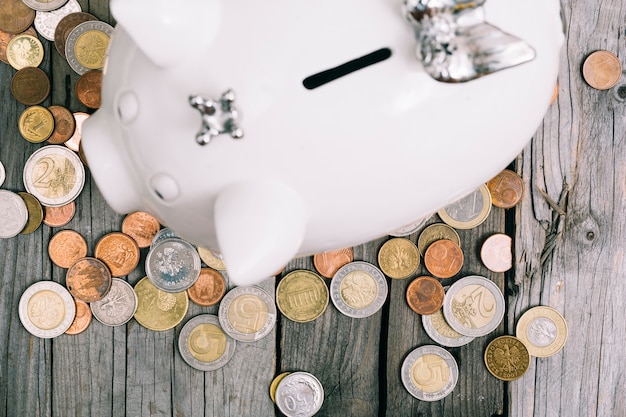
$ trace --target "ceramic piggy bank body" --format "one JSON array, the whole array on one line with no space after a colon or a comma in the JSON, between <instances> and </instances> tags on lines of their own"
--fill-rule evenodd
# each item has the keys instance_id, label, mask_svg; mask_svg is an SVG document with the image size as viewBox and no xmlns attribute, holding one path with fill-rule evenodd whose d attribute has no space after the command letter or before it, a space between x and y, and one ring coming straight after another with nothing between
<instances>
[{"instance_id":1,"label":"ceramic piggy bank body","mask_svg":"<svg viewBox=\"0 0 626 417\"><path fill-rule=\"evenodd\" d=\"M84 151L99 189L114 210L124 213L140 210L149 212L185 239L222 254L232 281L239 285L256 283L280 270L291 258L359 244L384 235L432 213L472 191L508 165L531 138L546 112L555 86L563 36L557 0L488 0L484 5L485 21L521 39L535 51L532 60L462 83L436 81L415 54L420 39L405 10L428 1L401 4L402 0L179 0L173 1L111 0L111 11L118 22L109 47L103 83L102 107L86 121L83 131ZM446 41L438 53L445 57L451 44Z\"/></svg>"}]
</instances>

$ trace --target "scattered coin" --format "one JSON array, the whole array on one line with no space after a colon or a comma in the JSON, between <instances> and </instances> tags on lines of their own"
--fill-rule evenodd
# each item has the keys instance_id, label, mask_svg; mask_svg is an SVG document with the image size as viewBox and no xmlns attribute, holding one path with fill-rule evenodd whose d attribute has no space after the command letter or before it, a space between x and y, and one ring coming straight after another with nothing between
<instances>
[{"instance_id":1,"label":"scattered coin","mask_svg":"<svg viewBox=\"0 0 626 417\"><path fill-rule=\"evenodd\" d=\"M464 257L462 249L455 242L445 239L433 242L428 248L424 256L424 265L429 272L436 277L441 278L450 278L459 273L463 265Z\"/></svg>"},{"instance_id":2,"label":"scattered coin","mask_svg":"<svg viewBox=\"0 0 626 417\"><path fill-rule=\"evenodd\" d=\"M17 34L26 30L33 23L35 16L35 11L27 6L22 0L3 0L0 10L0 30L10 34Z\"/></svg>"},{"instance_id":3,"label":"scattered coin","mask_svg":"<svg viewBox=\"0 0 626 417\"><path fill-rule=\"evenodd\" d=\"M490 270L494 272L505 272L512 268L512 240L510 236L502 233L497 233L488 237L484 242L481 248L480 254L483 264Z\"/></svg>"},{"instance_id":4,"label":"scattered coin","mask_svg":"<svg viewBox=\"0 0 626 417\"><path fill-rule=\"evenodd\" d=\"M275 303L271 296L267 292L260 288L255 286L242 286L234 288L225 294L220 304L218 315L222 328L228 335L237 340L243 342L256 342L269 334L274 327L276 320L276 308Z\"/></svg>"},{"instance_id":5,"label":"scattered coin","mask_svg":"<svg viewBox=\"0 0 626 417\"><path fill-rule=\"evenodd\" d=\"M90 115L88 113L80 112L74 112L73 115L75 122L75 126L74 131L71 137L66 141L63 144L68 148L75 152L79 152L80 148L80 143L82 139L82 126L84 121L89 118Z\"/></svg>"},{"instance_id":6,"label":"scattered coin","mask_svg":"<svg viewBox=\"0 0 626 417\"><path fill-rule=\"evenodd\" d=\"M50 137L54 129L54 119L51 112L47 108L36 105L25 108L18 121L18 127L21 135L28 141L34 143L39 143L44 141Z\"/></svg>"},{"instance_id":7,"label":"scattered coin","mask_svg":"<svg viewBox=\"0 0 626 417\"><path fill-rule=\"evenodd\" d=\"M75 261L68 269L66 275L66 285L71 294L77 299L87 302L93 302L102 299L110 290L112 283L111 273L105 263L96 258L90 257L84 257Z\"/></svg>"},{"instance_id":8,"label":"scattered coin","mask_svg":"<svg viewBox=\"0 0 626 417\"><path fill-rule=\"evenodd\" d=\"M187 292L183 291L175 293L166 292L159 289L152 284L148 277L144 277L135 285L134 290L138 299L137 309L134 316L137 322L144 327L150 330L157 331L163 331L171 329L181 323L187 313L189 304Z\"/></svg>"},{"instance_id":9,"label":"scattered coin","mask_svg":"<svg viewBox=\"0 0 626 417\"><path fill-rule=\"evenodd\" d=\"M6 54L7 60L11 66L17 70L19 70L25 67L38 67L43 60L44 54L44 49L42 44L37 37L26 33L22 33L12 38L7 45L6 50Z\"/></svg>"},{"instance_id":10,"label":"scattered coin","mask_svg":"<svg viewBox=\"0 0 626 417\"><path fill-rule=\"evenodd\" d=\"M59 267L67 269L76 261L87 256L88 249L86 240L81 234L73 230L62 230L53 235L48 244L48 250L49 256L52 262Z\"/></svg>"},{"instance_id":11,"label":"scattered coin","mask_svg":"<svg viewBox=\"0 0 626 417\"><path fill-rule=\"evenodd\" d=\"M488 344L484 354L484 360L487 368L492 375L501 380L508 381L512 381L521 377L528 369L530 365L530 355L524 343L519 339L513 336L504 335L496 338Z\"/></svg>"},{"instance_id":12,"label":"scattered coin","mask_svg":"<svg viewBox=\"0 0 626 417\"><path fill-rule=\"evenodd\" d=\"M226 291L226 283L222 274L215 270L210 268L201 268L199 276L195 283L190 287L187 290L189 297L195 304L202 306L211 306L217 304L223 297Z\"/></svg>"},{"instance_id":13,"label":"scattered coin","mask_svg":"<svg viewBox=\"0 0 626 417\"><path fill-rule=\"evenodd\" d=\"M18 235L24 228L28 221L28 210L25 201L17 194L8 190L0 190L0 238L11 238Z\"/></svg>"},{"instance_id":14,"label":"scattered coin","mask_svg":"<svg viewBox=\"0 0 626 417\"><path fill-rule=\"evenodd\" d=\"M64 333L70 335L75 335L79 334L83 332L87 329L90 324L92 320L92 315L91 310L89 304L84 302L80 300L74 299L74 301L76 308L75 318L70 326Z\"/></svg>"},{"instance_id":15,"label":"scattered coin","mask_svg":"<svg viewBox=\"0 0 626 417\"><path fill-rule=\"evenodd\" d=\"M161 241L154 246L148 253L146 257L145 266L146 273L151 282L158 288L167 292L178 292L186 290L193 285L199 276L201 267L201 261L197 250L189 243L183 239L175 238L170 238Z\"/></svg>"},{"instance_id":16,"label":"scattered coin","mask_svg":"<svg viewBox=\"0 0 626 417\"><path fill-rule=\"evenodd\" d=\"M23 34L27 34L32 36L37 37L37 33L35 29L31 26L24 31L20 33L14 34L8 33L0 29L0 61L10 65L8 61L6 52L8 44L13 37Z\"/></svg>"},{"instance_id":17,"label":"scattered coin","mask_svg":"<svg viewBox=\"0 0 626 417\"><path fill-rule=\"evenodd\" d=\"M80 23L73 28L66 39L65 48L65 56L71 68L80 75L85 73L90 70L103 68L106 54L110 38L113 32L113 27L105 22L94 20Z\"/></svg>"},{"instance_id":18,"label":"scattered coin","mask_svg":"<svg viewBox=\"0 0 626 417\"><path fill-rule=\"evenodd\" d=\"M270 397L272 400L272 402L276 403L276 396L275 398L276 390L278 385L286 376L290 374L290 372L283 372L275 377L272 381L270 385Z\"/></svg>"},{"instance_id":19,"label":"scattered coin","mask_svg":"<svg viewBox=\"0 0 626 417\"><path fill-rule=\"evenodd\" d=\"M422 315L422 323L426 332L433 341L443 346L450 347L459 347L467 344L474 340L474 337L462 335L451 328L445 319L442 308L429 315Z\"/></svg>"},{"instance_id":20,"label":"scattered coin","mask_svg":"<svg viewBox=\"0 0 626 417\"><path fill-rule=\"evenodd\" d=\"M106 264L110 271L113 277L120 277L128 275L137 267L140 257L140 250L133 238L121 232L110 232L99 239L95 246L94 252L94 256Z\"/></svg>"},{"instance_id":21,"label":"scattered coin","mask_svg":"<svg viewBox=\"0 0 626 417\"><path fill-rule=\"evenodd\" d=\"M527 348L530 355L537 357L546 357L554 355L562 349L566 342L568 335L568 329L566 321L558 311L552 308L545 306L537 306L526 311L520 318L517 323L516 330L516 335L524 344Z\"/></svg>"},{"instance_id":22,"label":"scattered coin","mask_svg":"<svg viewBox=\"0 0 626 417\"><path fill-rule=\"evenodd\" d=\"M221 327L217 316L209 314L202 314L192 318L185 323L178 336L178 346L182 357L188 365L196 369L203 371L211 371L223 367L232 357L235 351L236 345L236 341L227 335Z\"/></svg>"},{"instance_id":23,"label":"scattered coin","mask_svg":"<svg viewBox=\"0 0 626 417\"><path fill-rule=\"evenodd\" d=\"M77 0L70 0L62 6L54 10L48 11L36 11L34 22L34 25L40 35L50 41L54 41L54 37L57 26L61 19L71 13L79 12L81 11L81 7Z\"/></svg>"},{"instance_id":24,"label":"scattered coin","mask_svg":"<svg viewBox=\"0 0 626 417\"><path fill-rule=\"evenodd\" d=\"M56 207L50 207L48 206L44 207L44 217L43 222L47 225L51 227L61 227L67 224L71 221L75 214L76 208L75 202L71 201L70 203L60 206Z\"/></svg>"},{"instance_id":25,"label":"scattered coin","mask_svg":"<svg viewBox=\"0 0 626 417\"><path fill-rule=\"evenodd\" d=\"M62 57L66 58L65 51L65 47L67 39L72 30L79 24L88 21L94 21L99 20L91 14L84 12L75 12L69 14L61 19L58 23L54 33L54 44L57 51Z\"/></svg>"},{"instance_id":26,"label":"scattered coin","mask_svg":"<svg viewBox=\"0 0 626 417\"><path fill-rule=\"evenodd\" d=\"M26 162L23 171L23 180L26 191L32 194L40 201L42 205L56 207L68 204L76 199L82 190L85 182L85 170L77 155L65 147L56 145L47 145L33 152Z\"/></svg>"},{"instance_id":27,"label":"scattered coin","mask_svg":"<svg viewBox=\"0 0 626 417\"><path fill-rule=\"evenodd\" d=\"M324 392L322 384L316 377L309 373L305 372L292 372L281 380L276 389L276 404L280 411L287 417L312 417L320 410L323 404L324 396Z\"/></svg>"},{"instance_id":28,"label":"scattered coin","mask_svg":"<svg viewBox=\"0 0 626 417\"><path fill-rule=\"evenodd\" d=\"M491 196L489 190L484 183L478 189L454 203L446 207L438 212L439 217L447 224L457 229L470 229L476 227L484 222L487 218L491 210L492 202Z\"/></svg>"},{"instance_id":29,"label":"scattered coin","mask_svg":"<svg viewBox=\"0 0 626 417\"><path fill-rule=\"evenodd\" d=\"M109 292L101 299L90 304L93 315L100 323L109 326L120 326L128 322L136 313L138 302L137 296L132 286L124 280L119 278L113 278Z\"/></svg>"},{"instance_id":30,"label":"scattered coin","mask_svg":"<svg viewBox=\"0 0 626 417\"><path fill-rule=\"evenodd\" d=\"M226 268L220 254L218 254L206 248L198 247L197 249L202 261L208 266L216 270L221 271L226 271Z\"/></svg>"},{"instance_id":31,"label":"scattered coin","mask_svg":"<svg viewBox=\"0 0 626 417\"><path fill-rule=\"evenodd\" d=\"M386 300L388 292L388 286L385 277L380 269L370 263L362 261L354 261L340 268L335 275L330 286L330 296L333 303L340 312L349 317L358 318L363 318L371 316L380 310Z\"/></svg>"},{"instance_id":32,"label":"scattered coin","mask_svg":"<svg viewBox=\"0 0 626 417\"><path fill-rule=\"evenodd\" d=\"M501 291L493 281L481 276L474 275L462 278L451 285L444 299L443 312L447 323L457 332L467 336L477 337L486 335L497 328L504 316L504 297Z\"/></svg>"},{"instance_id":33,"label":"scattered coin","mask_svg":"<svg viewBox=\"0 0 626 417\"><path fill-rule=\"evenodd\" d=\"M506 169L497 174L494 178L487 182L487 186L490 192L492 200L492 204L497 207L506 209L514 207L519 204L522 200L524 192L524 183L522 177L516 172Z\"/></svg>"},{"instance_id":34,"label":"scattered coin","mask_svg":"<svg viewBox=\"0 0 626 417\"><path fill-rule=\"evenodd\" d=\"M6 179L6 171L4 166L0 160L0 185L1 187L4 183Z\"/></svg>"},{"instance_id":35,"label":"scattered coin","mask_svg":"<svg viewBox=\"0 0 626 417\"><path fill-rule=\"evenodd\" d=\"M94 109L98 109L101 104L102 74L102 70L90 70L82 74L79 78L76 84L76 95L79 101L88 108Z\"/></svg>"},{"instance_id":36,"label":"scattered coin","mask_svg":"<svg viewBox=\"0 0 626 417\"><path fill-rule=\"evenodd\" d=\"M420 254L423 256L430 245L436 241L444 239L450 240L460 246L460 237L454 228L444 223L434 223L425 228L420 234L418 238L417 244Z\"/></svg>"},{"instance_id":37,"label":"scattered coin","mask_svg":"<svg viewBox=\"0 0 626 417\"><path fill-rule=\"evenodd\" d=\"M18 194L25 202L28 214L28 219L26 224L20 233L23 234L28 234L33 232L38 229L42 222L43 218L43 209L39 201L32 195L28 193L24 192L18 192Z\"/></svg>"},{"instance_id":38,"label":"scattered coin","mask_svg":"<svg viewBox=\"0 0 626 417\"><path fill-rule=\"evenodd\" d=\"M410 353L403 362L401 370L401 377L403 384L409 393L416 398L423 401L437 401L442 399L449 395L454 389L458 380L458 366L453 356L446 350L438 346L432 345L425 345L417 348Z\"/></svg>"},{"instance_id":39,"label":"scattered coin","mask_svg":"<svg viewBox=\"0 0 626 417\"><path fill-rule=\"evenodd\" d=\"M424 226L426 222L430 219L431 215L424 217L395 230L389 233L390 236L397 237L405 237L417 232L420 228Z\"/></svg>"},{"instance_id":40,"label":"scattered coin","mask_svg":"<svg viewBox=\"0 0 626 417\"><path fill-rule=\"evenodd\" d=\"M26 5L34 10L39 11L49 11L57 9L64 5L68 0L22 0Z\"/></svg>"},{"instance_id":41,"label":"scattered coin","mask_svg":"<svg viewBox=\"0 0 626 417\"><path fill-rule=\"evenodd\" d=\"M353 261L353 252L352 248L343 248L341 249L314 254L313 259L314 266L321 275L327 278L332 278L339 268L348 263Z\"/></svg>"},{"instance_id":42,"label":"scattered coin","mask_svg":"<svg viewBox=\"0 0 626 417\"><path fill-rule=\"evenodd\" d=\"M181 239L180 238L174 231L169 228L165 227L167 228L163 228L156 233L150 245L150 250L151 250L159 243L163 240L171 238Z\"/></svg>"},{"instance_id":43,"label":"scattered coin","mask_svg":"<svg viewBox=\"0 0 626 417\"><path fill-rule=\"evenodd\" d=\"M412 275L418 269L420 262L420 256L416 245L410 240L406 238L391 238L384 243L379 250L378 255L378 263L384 274L391 278L398 279L405 279Z\"/></svg>"},{"instance_id":44,"label":"scattered coin","mask_svg":"<svg viewBox=\"0 0 626 417\"><path fill-rule=\"evenodd\" d=\"M25 67L14 73L11 82L11 91L15 99L22 104L29 106L42 103L48 96L50 92L51 86L49 78L45 72L39 68L35 67Z\"/></svg>"},{"instance_id":45,"label":"scattered coin","mask_svg":"<svg viewBox=\"0 0 626 417\"><path fill-rule=\"evenodd\" d=\"M284 276L279 282L276 289L276 303L278 308L284 316L293 321L302 323L312 321L321 316L327 307L329 299L329 291L322 277L311 271L305 270L295 270Z\"/></svg>"},{"instance_id":46,"label":"scattered coin","mask_svg":"<svg viewBox=\"0 0 626 417\"><path fill-rule=\"evenodd\" d=\"M598 50L590 54L584 61L582 70L585 81L592 87L599 90L608 90L617 84L622 75L622 64L615 54L609 51L603 50Z\"/></svg>"},{"instance_id":47,"label":"scattered coin","mask_svg":"<svg viewBox=\"0 0 626 417\"><path fill-rule=\"evenodd\" d=\"M61 285L52 281L38 281L28 287L21 296L18 309L20 320L27 331L33 335L40 338L52 338L63 334L71 325L75 317L76 311L74 300L69 292Z\"/></svg>"},{"instance_id":48,"label":"scattered coin","mask_svg":"<svg viewBox=\"0 0 626 417\"><path fill-rule=\"evenodd\" d=\"M161 226L159 221L153 216L148 213L139 211L126 215L122 223L122 232L132 237L136 242L139 248L145 248L149 247L153 239L160 229Z\"/></svg>"},{"instance_id":49,"label":"scattered coin","mask_svg":"<svg viewBox=\"0 0 626 417\"><path fill-rule=\"evenodd\" d=\"M51 135L47 140L49 144L58 145L63 144L73 136L76 126L76 121L72 112L71 112L65 107L57 105L54 105L47 108L52 113L54 121L54 129Z\"/></svg>"},{"instance_id":50,"label":"scattered coin","mask_svg":"<svg viewBox=\"0 0 626 417\"><path fill-rule=\"evenodd\" d=\"M412 281L407 288L406 295L406 299L409 306L416 314L429 315L434 313L442 307L445 294L444 288L440 282L434 278L426 276L421 276Z\"/></svg>"}]
</instances>

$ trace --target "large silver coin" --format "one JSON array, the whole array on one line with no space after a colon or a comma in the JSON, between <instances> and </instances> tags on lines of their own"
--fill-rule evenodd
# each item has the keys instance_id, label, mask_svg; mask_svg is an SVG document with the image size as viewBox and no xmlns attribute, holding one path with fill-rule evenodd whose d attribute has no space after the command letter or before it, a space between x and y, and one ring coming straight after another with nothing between
<instances>
[{"instance_id":1,"label":"large silver coin","mask_svg":"<svg viewBox=\"0 0 626 417\"><path fill-rule=\"evenodd\" d=\"M324 396L323 386L317 378L311 374L306 372L293 372L283 378L279 383L277 387L275 396L276 404L282 413L287 417L312 417L320 410L323 404Z\"/></svg>"},{"instance_id":2,"label":"large silver coin","mask_svg":"<svg viewBox=\"0 0 626 417\"><path fill-rule=\"evenodd\" d=\"M388 287L386 279L382 271L372 264L362 261L354 261L343 266L336 272L331 282L330 289L330 296L333 303L340 312L347 316L355 318L363 318L371 316L380 310L386 300L388 292Z\"/></svg>"},{"instance_id":3,"label":"large silver coin","mask_svg":"<svg viewBox=\"0 0 626 417\"><path fill-rule=\"evenodd\" d=\"M76 199L82 190L85 182L85 172L84 167L78 156L66 147L57 145L47 145L35 151L26 161L23 172L23 180L26 190L37 198L43 206L56 207L65 205Z\"/></svg>"},{"instance_id":4,"label":"large silver coin","mask_svg":"<svg viewBox=\"0 0 626 417\"><path fill-rule=\"evenodd\" d=\"M191 318L183 327L180 332L178 339L178 346L182 357L188 365L196 369L203 371L210 371L223 367L233 356L236 346L236 341L227 335L221 327L217 316L209 314L203 314Z\"/></svg>"},{"instance_id":5,"label":"large silver coin","mask_svg":"<svg viewBox=\"0 0 626 417\"><path fill-rule=\"evenodd\" d=\"M422 315L422 323L425 330L431 339L442 346L451 347L457 347L464 346L476 338L464 335L457 332L449 326L443 314L443 310L439 309L436 313L428 315Z\"/></svg>"},{"instance_id":6,"label":"large silver coin","mask_svg":"<svg viewBox=\"0 0 626 417\"><path fill-rule=\"evenodd\" d=\"M184 291L193 285L199 277L201 266L201 260L197 251L190 243L184 240L175 238L170 238L159 242L147 253L145 264L146 273L151 282L158 288L164 291L173 293Z\"/></svg>"},{"instance_id":7,"label":"large silver coin","mask_svg":"<svg viewBox=\"0 0 626 417\"><path fill-rule=\"evenodd\" d=\"M63 6L68 0L22 0L23 3L32 9L38 11L49 11L57 9Z\"/></svg>"},{"instance_id":8,"label":"large silver coin","mask_svg":"<svg viewBox=\"0 0 626 417\"><path fill-rule=\"evenodd\" d=\"M119 326L128 322L134 315L137 309L138 301L137 296L132 286L127 282L119 278L113 278L111 287L106 296L99 300L90 303L91 310L94 317L103 324L109 326Z\"/></svg>"},{"instance_id":9,"label":"large silver coin","mask_svg":"<svg viewBox=\"0 0 626 417\"><path fill-rule=\"evenodd\" d=\"M150 247L151 250L155 245L163 240L173 238L181 239L172 229L165 227L164 227L157 232L153 238Z\"/></svg>"},{"instance_id":10,"label":"large silver coin","mask_svg":"<svg viewBox=\"0 0 626 417\"><path fill-rule=\"evenodd\" d=\"M75 317L76 311L74 300L68 290L58 283L51 281L38 281L27 288L21 297L18 308L20 320L27 331L36 336L42 338L52 338L63 334L71 325Z\"/></svg>"},{"instance_id":11,"label":"large silver coin","mask_svg":"<svg viewBox=\"0 0 626 417\"><path fill-rule=\"evenodd\" d=\"M275 325L277 312L275 303L271 296L267 292L260 288L255 286L240 286L232 289L225 295L220 303L218 314L220 323L223 329L228 335L237 340L243 342L254 342L266 336L271 332Z\"/></svg>"},{"instance_id":12,"label":"large silver coin","mask_svg":"<svg viewBox=\"0 0 626 417\"><path fill-rule=\"evenodd\" d=\"M110 38L113 32L113 27L105 22L96 20L80 23L69 33L65 46L65 51L66 59L71 68L77 73L81 75L91 70L104 68L103 67Z\"/></svg>"},{"instance_id":13,"label":"large silver coin","mask_svg":"<svg viewBox=\"0 0 626 417\"><path fill-rule=\"evenodd\" d=\"M25 202L19 195L8 190L0 190L0 238L11 238L19 234L24 228L28 220L28 211Z\"/></svg>"},{"instance_id":14,"label":"large silver coin","mask_svg":"<svg viewBox=\"0 0 626 417\"><path fill-rule=\"evenodd\" d=\"M466 336L477 337L487 335L498 327L504 316L504 297L498 286L492 281L484 277L475 275L462 278L451 285L445 296L443 307L444 317L452 329Z\"/></svg>"},{"instance_id":15,"label":"large silver coin","mask_svg":"<svg viewBox=\"0 0 626 417\"><path fill-rule=\"evenodd\" d=\"M442 399L451 393L455 387L458 380L458 366L453 356L446 350L438 346L432 345L426 345L417 348L410 353L403 362L401 370L401 377L403 384L409 393L416 398L423 401L437 401Z\"/></svg>"},{"instance_id":16,"label":"large silver coin","mask_svg":"<svg viewBox=\"0 0 626 417\"><path fill-rule=\"evenodd\" d=\"M0 186L2 186L3 185L6 178L6 173L5 168L1 161L0 162Z\"/></svg>"},{"instance_id":17,"label":"large silver coin","mask_svg":"<svg viewBox=\"0 0 626 417\"><path fill-rule=\"evenodd\" d=\"M35 16L34 23L35 28L39 34L47 40L54 41L54 37L56 28L61 19L71 13L80 12L82 11L81 7L77 0L64 0L68 2L59 8L51 11L37 11Z\"/></svg>"}]
</instances>

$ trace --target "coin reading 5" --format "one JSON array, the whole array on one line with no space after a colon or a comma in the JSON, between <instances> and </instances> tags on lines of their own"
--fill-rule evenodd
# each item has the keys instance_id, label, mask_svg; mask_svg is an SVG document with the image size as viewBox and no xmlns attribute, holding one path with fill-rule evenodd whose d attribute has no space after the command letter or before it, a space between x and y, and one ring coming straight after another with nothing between
<instances>
[{"instance_id":1,"label":"coin reading 5","mask_svg":"<svg viewBox=\"0 0 626 417\"><path fill-rule=\"evenodd\" d=\"M319 317L326 309L329 299L329 291L323 279L312 271L302 270L297 270L291 272L281 279L276 290L276 303L281 313L289 319L296 322L307 322L312 321Z\"/></svg>"},{"instance_id":2,"label":"coin reading 5","mask_svg":"<svg viewBox=\"0 0 626 417\"><path fill-rule=\"evenodd\" d=\"M430 345L426 345L417 348L409 354L402 364L401 374L402 382L409 393L420 400L425 401L437 401L442 399L451 393L456 385L458 378L458 366L453 356L446 350L438 346Z\"/></svg>"},{"instance_id":3,"label":"coin reading 5","mask_svg":"<svg viewBox=\"0 0 626 417\"><path fill-rule=\"evenodd\" d=\"M234 353L236 345L236 341L225 334L220 325L218 317L210 314L203 314L194 317L187 322L180 331L178 342L179 350L183 359L192 367L204 371L208 371L217 369L225 365L231 358Z\"/></svg>"}]
</instances>

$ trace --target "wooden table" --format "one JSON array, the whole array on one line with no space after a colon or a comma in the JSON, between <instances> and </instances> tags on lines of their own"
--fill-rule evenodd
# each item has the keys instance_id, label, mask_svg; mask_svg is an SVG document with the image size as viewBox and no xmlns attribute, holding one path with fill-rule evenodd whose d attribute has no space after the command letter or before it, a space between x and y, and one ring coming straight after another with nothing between
<instances>
[{"instance_id":1,"label":"wooden table","mask_svg":"<svg viewBox=\"0 0 626 417\"><path fill-rule=\"evenodd\" d=\"M278 414L267 392L274 376L285 371L307 371L318 377L326 390L321 416L626 416L626 321L623 308L626 290L626 79L608 91L593 90L582 80L581 65L587 55L598 48L613 51L623 62L626 55L626 9L622 0L562 1L567 37L562 51L558 99L550 108L533 139L512 166L523 176L527 192L520 207L509 210L494 208L488 220L478 228L459 232L467 260L459 276L474 274L488 276L502 288L508 300L506 318L496 331L463 347L448 349L459 363L460 379L452 394L439 402L416 401L404 388L400 379L400 364L412 349L432 342L422 329L420 317L409 309L404 299L409 280L391 280L388 301L380 312L366 319L352 319L339 313L331 304L318 320L300 325L280 316L271 335L255 343L239 343L233 359L221 370L201 373L185 364L176 348L178 328L162 332L149 331L133 320L123 327L106 327L95 320L83 334L43 340L30 335L19 322L18 303L26 287L39 280L51 280L64 284L66 271L52 264L47 253L48 240L60 229L43 226L31 234L0 240L0 416L270 416ZM532 358L529 371L518 381L503 383L489 374L483 362L484 347L497 335L514 334L516 321L525 310L536 305L549 305L562 313L569 324L569 339L563 351L547 359ZM31 153L42 146L22 140L17 128L17 118L25 106L16 103L8 86L15 69L1 63L0 158L8 171L4 189L23 192L22 167ZM77 214L65 228L77 230L87 239L91 255L100 236L121 229L122 217L106 205L88 172L86 186L76 202ZM50 75L54 89L43 105L63 105L74 111L87 111L75 98L74 86L78 77L49 42L44 40L46 58L40 67ZM490 273L476 256L484 238L498 231L514 236L515 269L505 274ZM355 259L374 263L385 237L354 248ZM265 281L261 286L272 293L280 277L296 268L314 270L311 257L292 260L279 278ZM113 25L106 0L80 1L82 8ZM187 318L203 313L217 313L217 308L203 308L191 303ZM126 279L133 285L146 274L141 266ZM561 213L548 203L547 197L562 205Z\"/></svg>"}]
</instances>

